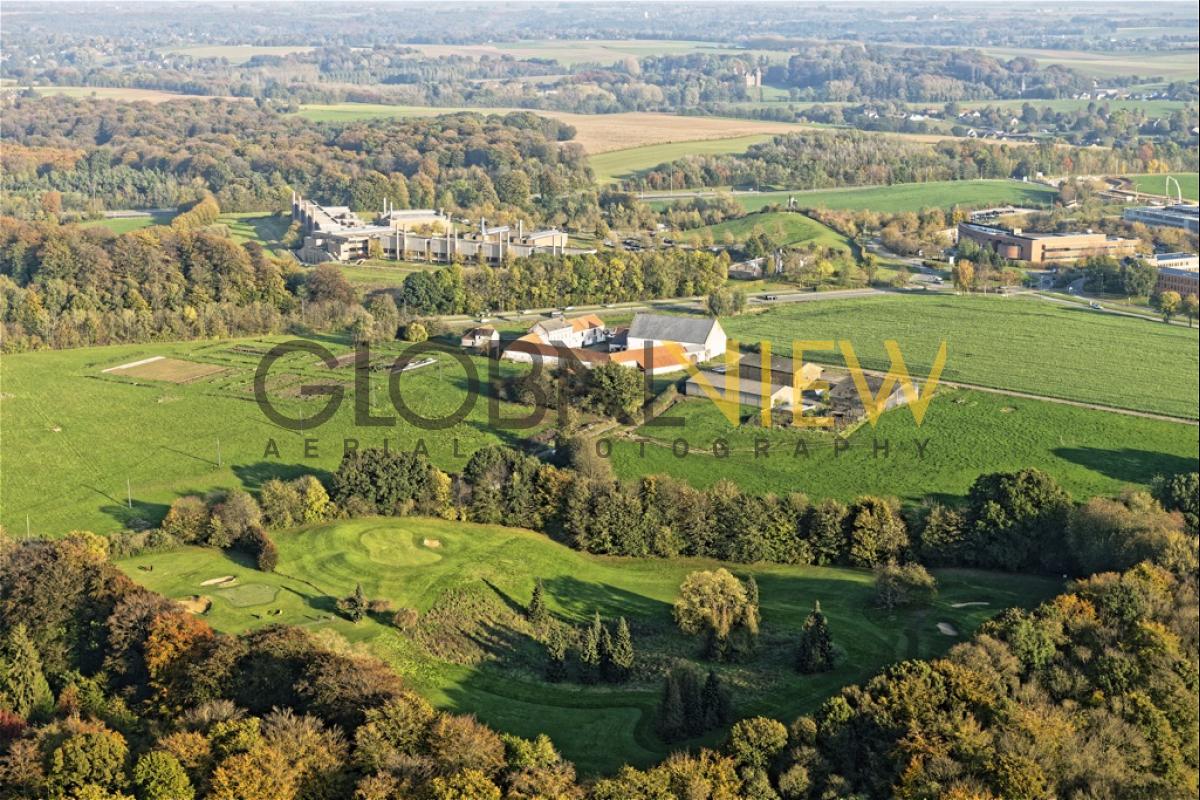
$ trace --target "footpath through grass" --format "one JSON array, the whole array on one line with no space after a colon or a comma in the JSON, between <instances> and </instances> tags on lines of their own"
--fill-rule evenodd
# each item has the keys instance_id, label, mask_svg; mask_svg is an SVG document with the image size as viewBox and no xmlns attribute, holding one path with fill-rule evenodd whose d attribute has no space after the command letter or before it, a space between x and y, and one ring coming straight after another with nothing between
<instances>
[{"instance_id":1,"label":"footpath through grass","mask_svg":"<svg viewBox=\"0 0 1200 800\"><path fill-rule=\"evenodd\" d=\"M948 354L942 379L1193 419L1200 417L1200 389L1195 378L1200 371L1200 337L1197 330L1103 313L1028 297L893 294L873 297L792 304L722 321L728 335L746 345L769 338L774 354L787 355L794 340L850 340L864 369L889 369L884 340L896 340L911 374L927 376L941 341L946 341ZM839 352L812 352L806 359L842 365Z\"/></svg>"},{"instance_id":2,"label":"footpath through grass","mask_svg":"<svg viewBox=\"0 0 1200 800\"><path fill-rule=\"evenodd\" d=\"M737 715L767 714L787 721L814 709L841 686L863 679L899 659L936 657L1004 607L1033 605L1058 591L1058 582L1037 577L958 570L938 571L940 594L929 608L888 613L873 608L870 572L839 568L729 565L738 575L754 575L761 589L762 643L756 658L738 665L711 665L700 660L699 642L676 631L670 610L683 577L692 570L716 566L710 561L600 558L578 553L535 533L516 529L419 518L374 519L335 523L276 534L281 556L277 572L268 575L221 551L198 548L141 556L119 564L134 580L171 597L205 596L213 601L206 620L222 631L239 632L277 623L295 624L364 648L390 663L410 684L441 708L472 713L494 727L528 737L545 731L584 774L608 773L625 763L645 765L661 759L671 750L653 734L661 671L679 660L716 668L733 691ZM541 679L542 649L519 618L537 578L544 580L551 612L566 622L581 626L598 610L604 618L628 617L638 657L634 682L618 688L546 683ZM790 668L795 641L807 613L818 599L844 657L834 673L801 677ZM420 626L402 633L382 618L352 624L333 614L335 598L350 594L359 582L367 595L424 612ZM950 623L961 635L948 637L937 630L938 622ZM224 588L202 582L227 576L235 580ZM713 743L724 734L718 731L705 739Z\"/></svg>"}]
</instances>

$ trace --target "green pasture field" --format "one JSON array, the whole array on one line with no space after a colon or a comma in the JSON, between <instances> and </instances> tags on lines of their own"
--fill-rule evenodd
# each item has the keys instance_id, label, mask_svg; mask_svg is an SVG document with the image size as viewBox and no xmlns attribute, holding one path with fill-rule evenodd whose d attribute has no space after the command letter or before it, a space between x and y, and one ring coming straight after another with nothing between
<instances>
[{"instance_id":1,"label":"green pasture field","mask_svg":"<svg viewBox=\"0 0 1200 800\"><path fill-rule=\"evenodd\" d=\"M705 398L690 398L675 405L663 418L683 420L683 427L642 426L631 438L613 440L612 461L619 475L630 478L656 473L670 474L701 488L728 477L750 492L783 494L800 491L814 498L835 497L847 502L866 493L895 497L915 505L928 498L957 503L980 473L1036 467L1051 473L1075 498L1117 494L1127 486L1145 487L1157 475L1196 470L1200 451L1194 426L983 392L939 387L919 427L908 407L885 411L874 428L867 422L847 436L849 448L835 453L831 432L783 427L767 429L758 424L761 408L741 407L740 425L734 426L714 403ZM721 439L729 455L719 458L714 455L714 441ZM687 441L686 456L682 445L672 445L678 437ZM775 419L788 419L788 412L774 411Z\"/></svg>"},{"instance_id":2,"label":"green pasture field","mask_svg":"<svg viewBox=\"0 0 1200 800\"><path fill-rule=\"evenodd\" d=\"M413 272L436 269L436 265L422 264L411 262L377 261L355 264L338 264L338 268L351 284L365 291L380 289L396 288L402 285L406 277Z\"/></svg>"},{"instance_id":3,"label":"green pasture field","mask_svg":"<svg viewBox=\"0 0 1200 800\"><path fill-rule=\"evenodd\" d=\"M605 184L635 177L637 173L690 155L713 155L745 152L750 146L772 139L772 134L758 134L720 139L663 143L601 153L590 157L589 161L598 183Z\"/></svg>"},{"instance_id":4,"label":"green pasture field","mask_svg":"<svg viewBox=\"0 0 1200 800\"><path fill-rule=\"evenodd\" d=\"M166 51L198 58L223 58L234 64L243 64L256 56L281 56L312 51L315 47L305 46L211 45L200 45L174 48Z\"/></svg>"},{"instance_id":5,"label":"green pasture field","mask_svg":"<svg viewBox=\"0 0 1200 800\"><path fill-rule=\"evenodd\" d=\"M803 242L809 242L844 251L851 250L848 240L843 235L807 216L793 212L757 213L680 233L677 238L687 241L700 241L710 234L712 242L721 243L728 239L739 242L744 241L759 230L783 245L791 245Z\"/></svg>"},{"instance_id":6,"label":"green pasture field","mask_svg":"<svg viewBox=\"0 0 1200 800\"><path fill-rule=\"evenodd\" d=\"M1166 175L1160 174L1130 176L1138 190L1150 193L1164 195L1168 193ZM1200 200L1200 176L1196 173L1173 173L1169 175L1178 181L1184 198L1194 201ZM1170 187L1170 194L1174 196L1176 189L1173 181Z\"/></svg>"},{"instance_id":7,"label":"green pasture field","mask_svg":"<svg viewBox=\"0 0 1200 800\"><path fill-rule=\"evenodd\" d=\"M145 555L119 563L131 578L170 597L208 596L214 601L206 620L222 631L239 632L277 623L300 625L324 637L341 638L386 660L414 687L442 709L473 713L495 728L531 737L544 731L583 774L610 773L625 763L645 766L671 751L653 733L661 670L680 659L717 669L733 692L737 715L767 714L786 721L814 710L842 685L860 681L898 659L936 657L1005 607L1034 605L1058 591L1058 582L1039 577L960 570L936 571L940 592L931 607L887 613L872 607L872 574L864 570L814 567L729 565L739 576L754 575L760 587L763 622L759 655L743 664L713 665L700 661L697 641L676 631L670 611L682 579L693 570L715 568L715 562L592 557L569 549L537 533L516 529L420 518L372 519L341 522L275 533L281 556L275 573L259 573L237 555L200 547ZM635 681L619 688L546 683L541 679L542 649L517 617L528 602L536 578L543 580L551 613L567 623L581 626L598 610L608 621L624 615L629 621L638 658ZM449 652L434 656L418 637L372 617L354 625L333 613L335 598L350 594L360 582L367 596L422 611L456 609L453 619L466 621L468 629L434 628L439 641L453 645ZM815 600L820 602L844 656L836 671L818 676L798 676L789 664L796 637ZM203 581L230 575L237 580L233 590L202 586ZM937 631L939 621L953 625L961 635L952 638ZM247 593L258 593L261 603L246 605ZM715 732L703 741L717 742L724 732Z\"/></svg>"},{"instance_id":8,"label":"green pasture field","mask_svg":"<svg viewBox=\"0 0 1200 800\"><path fill-rule=\"evenodd\" d=\"M262 354L290 336L183 343L153 343L4 355L0 405L5 444L0 491L0 524L15 534L25 534L27 514L32 534L54 536L78 527L107 533L129 525L156 523L177 496L239 485L254 491L265 479L337 469L345 438L358 438L363 446L383 445L412 450L422 438L434 463L446 469L459 470L474 450L487 444L514 443L552 422L552 417L530 431L511 431L489 424L487 396L479 397L465 420L446 430L422 431L398 418L387 395L388 370L370 372L372 415L391 417L393 427L356 426L352 366L330 371L311 354L294 354L275 364L266 383L268 394L283 413L308 419L322 407L325 398L299 397L299 386L332 383L343 386L347 396L334 418L315 431L289 431L271 422L254 402L253 379ZM447 416L468 399L466 372L444 352L436 364L404 374L398 386L409 407L423 416ZM105 374L102 370L160 355L224 367L223 371L184 384ZM316 337L338 356L350 351L345 338ZM396 343L371 351L390 364L403 347ZM528 415L528 408L500 402L500 412L508 418ZM488 361L472 358L481 382L487 383ZM305 438L315 439L314 455L305 457ZM493 362L505 373L516 366L505 362ZM266 451L271 439L277 444L278 455Z\"/></svg>"},{"instance_id":9,"label":"green pasture field","mask_svg":"<svg viewBox=\"0 0 1200 800\"><path fill-rule=\"evenodd\" d=\"M992 204L1010 204L1026 206L1049 206L1057 195L1055 190L1047 186L1010 180L981 179L977 180L935 182L818 190L775 191L732 195L734 199L748 211L755 211L769 205L784 204L793 196L801 207L874 211L892 213L936 207L948 209L958 206L978 206ZM648 198L653 208L663 209L673 201Z\"/></svg>"},{"instance_id":10,"label":"green pasture field","mask_svg":"<svg viewBox=\"0 0 1200 800\"><path fill-rule=\"evenodd\" d=\"M164 212L154 212L139 216L112 218L85 221L79 224L84 227L104 227L118 235L157 225L168 225L178 212L174 211L166 211Z\"/></svg>"},{"instance_id":11,"label":"green pasture field","mask_svg":"<svg viewBox=\"0 0 1200 800\"><path fill-rule=\"evenodd\" d=\"M770 338L774 353L786 356L793 340L850 340L864 369L887 369L889 365L882 341L896 340L911 374L927 375L941 340L947 343L947 358L942 379L1192 419L1200 418L1200 390L1194 377L1200 369L1200 338L1194 329L1108 314L1028 297L928 295L914 293L794 304L723 321L728 336L747 344ZM842 366L840 352L806 354L805 359Z\"/></svg>"},{"instance_id":12,"label":"green pasture field","mask_svg":"<svg viewBox=\"0 0 1200 800\"><path fill-rule=\"evenodd\" d=\"M551 40L527 40L491 43L484 45L436 45L416 44L410 45L430 56L457 55L505 55L520 59L547 59L568 66L584 63L612 64L630 57L638 58L655 55L703 52L721 54L744 54L748 56L754 52L715 42L676 40L633 39L613 40L593 39L581 40L555 39Z\"/></svg>"}]
</instances>

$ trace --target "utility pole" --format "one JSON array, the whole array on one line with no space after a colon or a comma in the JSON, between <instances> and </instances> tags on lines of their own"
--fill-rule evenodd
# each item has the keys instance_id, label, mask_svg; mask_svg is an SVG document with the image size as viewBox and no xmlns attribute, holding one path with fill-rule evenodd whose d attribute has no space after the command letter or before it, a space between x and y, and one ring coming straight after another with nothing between
<instances>
[{"instance_id":1,"label":"utility pole","mask_svg":"<svg viewBox=\"0 0 1200 800\"><path fill-rule=\"evenodd\" d=\"M127 507L131 509L132 507L131 490L131 486L130 481L127 477Z\"/></svg>"},{"instance_id":2,"label":"utility pole","mask_svg":"<svg viewBox=\"0 0 1200 800\"><path fill-rule=\"evenodd\" d=\"M222 458L221 454L220 441L218 437L216 440L217 466L220 468L222 465Z\"/></svg>"},{"instance_id":3,"label":"utility pole","mask_svg":"<svg viewBox=\"0 0 1200 800\"><path fill-rule=\"evenodd\" d=\"M30 518L28 514L26 514L26 539L31 538L31 533Z\"/></svg>"}]
</instances>

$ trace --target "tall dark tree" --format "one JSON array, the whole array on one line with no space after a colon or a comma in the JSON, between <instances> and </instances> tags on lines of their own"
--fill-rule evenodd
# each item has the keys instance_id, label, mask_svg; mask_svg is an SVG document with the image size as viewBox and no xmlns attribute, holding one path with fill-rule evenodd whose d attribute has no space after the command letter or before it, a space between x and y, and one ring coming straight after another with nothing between
<instances>
[{"instance_id":1,"label":"tall dark tree","mask_svg":"<svg viewBox=\"0 0 1200 800\"><path fill-rule=\"evenodd\" d=\"M833 666L833 644L827 621L820 608L819 601L815 601L813 610L805 622L798 645L796 657L796 667L801 673L810 674L829 671Z\"/></svg>"},{"instance_id":2,"label":"tall dark tree","mask_svg":"<svg viewBox=\"0 0 1200 800\"><path fill-rule=\"evenodd\" d=\"M601 643L603 632L603 626L597 611L593 622L584 632L581 639L579 656L580 668L580 680L585 683L596 683L600 678L602 663Z\"/></svg>"},{"instance_id":3,"label":"tall dark tree","mask_svg":"<svg viewBox=\"0 0 1200 800\"><path fill-rule=\"evenodd\" d=\"M618 621L615 635L609 656L609 663L613 682L622 683L628 680L632 672L635 658L634 647L629 627L625 618L621 617Z\"/></svg>"},{"instance_id":4,"label":"tall dark tree","mask_svg":"<svg viewBox=\"0 0 1200 800\"><path fill-rule=\"evenodd\" d=\"M545 673L546 679L551 682L559 682L565 680L567 676L568 641L560 628L556 627L550 633L546 642L546 653L547 659Z\"/></svg>"},{"instance_id":5,"label":"tall dark tree","mask_svg":"<svg viewBox=\"0 0 1200 800\"><path fill-rule=\"evenodd\" d=\"M657 725L659 737L666 742L675 742L687 737L688 729L680 683L676 672L670 672L664 680L663 694L659 704Z\"/></svg>"},{"instance_id":6,"label":"tall dark tree","mask_svg":"<svg viewBox=\"0 0 1200 800\"><path fill-rule=\"evenodd\" d=\"M535 582L535 584L530 602L527 608L527 617L530 623L537 625L543 624L548 618L548 611L545 600L544 593L544 586L542 581L539 577Z\"/></svg>"}]
</instances>

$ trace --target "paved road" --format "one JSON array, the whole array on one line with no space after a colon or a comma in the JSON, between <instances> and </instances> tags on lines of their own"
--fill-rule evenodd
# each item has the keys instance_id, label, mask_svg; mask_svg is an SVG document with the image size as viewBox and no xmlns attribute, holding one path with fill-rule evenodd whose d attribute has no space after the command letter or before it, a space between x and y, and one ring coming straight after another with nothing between
<instances>
[{"instance_id":1,"label":"paved road","mask_svg":"<svg viewBox=\"0 0 1200 800\"><path fill-rule=\"evenodd\" d=\"M707 298L703 296L612 304L584 305L567 307L566 314L630 312L661 310L685 310L690 311L705 308ZM868 296L882 294L880 290L868 288L817 292L803 291L758 292L748 295L749 302L762 306ZM559 306L492 313L484 316L484 320L518 321L544 317L565 309ZM444 315L437 318L448 323L471 323L480 321L480 316L461 315Z\"/></svg>"}]
</instances>

